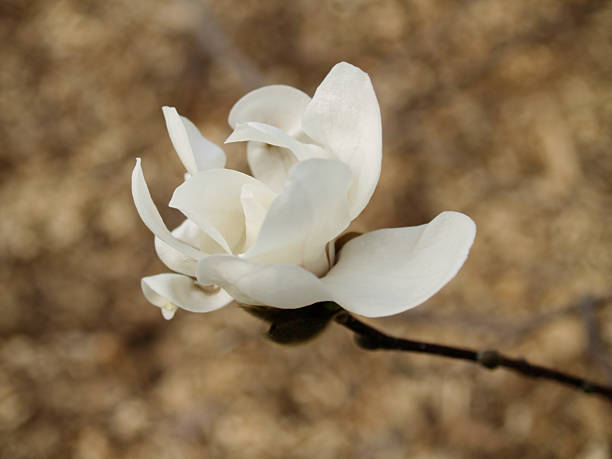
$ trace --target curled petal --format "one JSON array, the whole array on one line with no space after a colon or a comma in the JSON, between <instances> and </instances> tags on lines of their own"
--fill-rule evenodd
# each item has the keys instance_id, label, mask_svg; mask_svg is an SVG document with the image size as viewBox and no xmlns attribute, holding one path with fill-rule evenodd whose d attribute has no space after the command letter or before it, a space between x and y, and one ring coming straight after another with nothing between
<instances>
[{"instance_id":1,"label":"curled petal","mask_svg":"<svg viewBox=\"0 0 612 459\"><path fill-rule=\"evenodd\" d=\"M179 115L175 107L162 107L168 132L172 143L185 168L190 174L194 174L199 171L210 169L223 168L226 162L226 156L222 149L215 144L204 137L193 123L188 119Z\"/></svg>"},{"instance_id":2,"label":"curled petal","mask_svg":"<svg viewBox=\"0 0 612 459\"><path fill-rule=\"evenodd\" d=\"M269 194L274 194L266 186L252 177L237 171L226 169L217 169L198 172L176 189L170 202L170 206L178 209L197 225L228 253L241 248L245 237L244 215L240 198L243 185L250 184L263 190Z\"/></svg>"},{"instance_id":3,"label":"curled petal","mask_svg":"<svg viewBox=\"0 0 612 459\"><path fill-rule=\"evenodd\" d=\"M349 192L349 198L351 205L351 219L355 218L364 209L371 197L379 179L382 154L382 132L380 110L370 79L366 73L345 62L335 65L317 89L313 98L306 108L302 121L302 128L315 142L326 147L338 159L349 165L353 172L353 183Z\"/></svg>"},{"instance_id":4,"label":"curled petal","mask_svg":"<svg viewBox=\"0 0 612 459\"><path fill-rule=\"evenodd\" d=\"M320 147L316 145L303 143L295 139L278 128L267 124L255 122L239 123L233 132L228 138L225 143L245 141L253 141L265 143L287 149L291 151L300 162L311 158L324 158L328 157L325 151Z\"/></svg>"},{"instance_id":5,"label":"curled petal","mask_svg":"<svg viewBox=\"0 0 612 459\"><path fill-rule=\"evenodd\" d=\"M264 265L233 256L223 255L213 255L204 259L198 264L197 273L198 281L204 284L212 284L221 286L236 300L245 304L264 305L285 309L294 309L327 299L330 295L320 280L310 272L298 266L277 264L273 265Z\"/></svg>"},{"instance_id":6,"label":"curled petal","mask_svg":"<svg viewBox=\"0 0 612 459\"><path fill-rule=\"evenodd\" d=\"M150 195L141 166L141 161L138 157L132 175L132 193L136 208L142 220L145 224L157 237L177 251L189 258L198 259L202 258L204 254L195 248L172 235L163 221Z\"/></svg>"},{"instance_id":7,"label":"curled petal","mask_svg":"<svg viewBox=\"0 0 612 459\"><path fill-rule=\"evenodd\" d=\"M387 229L370 232L351 240L342 249L337 263L322 281L327 286L336 302L349 311L368 317L378 317L396 314L423 303L454 277L464 262L475 237L476 227L473 221L465 215L457 212L443 212L428 224L414 227Z\"/></svg>"},{"instance_id":8,"label":"curled petal","mask_svg":"<svg viewBox=\"0 0 612 459\"><path fill-rule=\"evenodd\" d=\"M321 276L329 269L329 262L325 246L347 227L350 222L347 194L351 181L351 171L345 164L336 160L312 159L293 165L283 191L271 204L255 243L244 255L245 259L266 264L276 263L297 264Z\"/></svg>"},{"instance_id":9,"label":"curled petal","mask_svg":"<svg viewBox=\"0 0 612 459\"><path fill-rule=\"evenodd\" d=\"M280 191L287 177L290 167L297 162L312 158L326 158L330 155L319 146L301 142L277 128L271 125L256 122L238 123L233 133L227 138L226 143L247 141L247 157L252 172L254 176L268 185L275 191Z\"/></svg>"},{"instance_id":10,"label":"curled petal","mask_svg":"<svg viewBox=\"0 0 612 459\"><path fill-rule=\"evenodd\" d=\"M141 280L141 288L147 300L151 303L161 308L166 319L171 319L178 308L194 312L209 312L220 308L230 303L233 299L224 290L218 289L208 292L197 284L192 278L178 274L170 273L165 273L152 276L146 277Z\"/></svg>"},{"instance_id":11,"label":"curled petal","mask_svg":"<svg viewBox=\"0 0 612 459\"><path fill-rule=\"evenodd\" d=\"M301 118L305 108L310 101L310 97L298 89L284 85L270 85L251 91L240 99L233 107L229 115L228 121L231 127L235 128L240 123L252 121L264 123L277 127L290 135L297 135L301 128Z\"/></svg>"}]
</instances>

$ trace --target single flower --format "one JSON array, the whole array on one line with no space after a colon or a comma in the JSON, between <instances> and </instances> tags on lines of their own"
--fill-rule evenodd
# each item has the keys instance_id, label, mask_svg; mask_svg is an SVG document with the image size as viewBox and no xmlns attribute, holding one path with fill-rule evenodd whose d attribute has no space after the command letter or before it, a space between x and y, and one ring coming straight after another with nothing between
<instances>
[{"instance_id":1,"label":"single flower","mask_svg":"<svg viewBox=\"0 0 612 459\"><path fill-rule=\"evenodd\" d=\"M132 192L137 209L143 221L156 236L155 246L160 259L174 272L142 278L142 286L146 299L162 309L165 318L171 318L177 308L198 312L213 311L235 300L244 304L293 309L323 301L334 301L347 310L368 317L386 316L401 312L424 302L453 278L464 262L475 237L475 224L469 217L457 212L442 212L427 225L377 230L357 237L348 242L336 257L334 241L362 211L372 196L380 175L382 147L382 132L379 106L368 75L350 64L338 63L319 86L312 98L295 88L280 85L268 86L252 91L237 102L229 114L229 124L234 130L226 142L247 141L247 157L254 177L224 168L225 155L220 148L204 138L190 121L178 115L174 108L163 107L171 140L188 173L185 181L175 191L169 205L181 211L187 219L173 231L168 231L151 198L138 160L132 176Z\"/></svg>"}]
</instances>

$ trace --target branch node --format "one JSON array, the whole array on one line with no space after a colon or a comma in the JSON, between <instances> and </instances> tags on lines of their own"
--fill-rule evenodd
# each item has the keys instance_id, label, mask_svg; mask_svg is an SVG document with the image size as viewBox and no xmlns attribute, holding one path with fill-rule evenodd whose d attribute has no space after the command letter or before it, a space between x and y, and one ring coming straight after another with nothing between
<instances>
[{"instance_id":1,"label":"branch node","mask_svg":"<svg viewBox=\"0 0 612 459\"><path fill-rule=\"evenodd\" d=\"M554 381L584 392L588 394L598 394L612 401L612 387L599 384L566 373L530 363L526 360L521 358L509 358L495 350L486 350L480 351L464 348L448 346L399 338L388 335L357 319L347 312L339 310L333 318L338 323L353 332L356 344L365 350L394 350L429 354L470 361L478 364L488 369L504 368L532 378L541 378Z\"/></svg>"},{"instance_id":2,"label":"branch node","mask_svg":"<svg viewBox=\"0 0 612 459\"><path fill-rule=\"evenodd\" d=\"M486 350L478 352L477 361L483 366L489 369L494 369L498 367L501 363L501 359L499 353L495 350Z\"/></svg>"}]
</instances>

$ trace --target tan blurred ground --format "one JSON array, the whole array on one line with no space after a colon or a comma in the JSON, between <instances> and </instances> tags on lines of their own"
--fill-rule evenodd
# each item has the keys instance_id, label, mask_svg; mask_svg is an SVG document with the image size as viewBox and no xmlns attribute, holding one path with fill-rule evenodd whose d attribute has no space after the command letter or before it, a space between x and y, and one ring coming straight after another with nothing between
<instances>
[{"instance_id":1,"label":"tan blurred ground","mask_svg":"<svg viewBox=\"0 0 612 459\"><path fill-rule=\"evenodd\" d=\"M183 173L166 134L160 107L172 104L193 120L211 140L221 143L230 131L225 121L229 108L245 91L266 83L289 83L311 93L333 64L344 59L369 72L383 111L385 149L381 181L375 197L355 227L360 230L422 224L446 208L465 212L477 221L479 234L465 268L441 293L416 310L372 323L400 335L466 346L492 347L612 384L612 304L590 312L575 306L566 313L555 313L587 296L610 293L612 281L612 1L574 0L205 1L2 1L0 8L0 458L426 458L556 458L603 459L612 457L612 404L552 384L523 379L503 371L489 372L463 363L406 354L368 353L355 347L347 331L333 326L314 343L287 349L262 340L263 325L233 306L205 316L181 312L169 323L141 297L138 278L164 270L153 250L152 236L138 219L129 194L129 179L135 156L141 156L153 195L171 227L181 218L164 206ZM229 166L247 170L242 147L231 145Z\"/></svg>"}]
</instances>

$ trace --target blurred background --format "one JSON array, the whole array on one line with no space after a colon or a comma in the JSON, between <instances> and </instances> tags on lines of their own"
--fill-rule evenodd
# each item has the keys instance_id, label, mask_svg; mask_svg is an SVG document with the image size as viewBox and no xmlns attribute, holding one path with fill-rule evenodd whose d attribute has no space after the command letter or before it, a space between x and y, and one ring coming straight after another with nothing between
<instances>
[{"instance_id":1,"label":"blurred background","mask_svg":"<svg viewBox=\"0 0 612 459\"><path fill-rule=\"evenodd\" d=\"M612 292L612 2L604 0L401 0L191 1L3 0L0 11L0 458L298 458L560 458L601 459L612 457L612 409L610 403L549 383L522 378L503 370L490 372L466 363L404 353L368 352L355 347L349 331L333 325L317 341L298 347L281 347L262 338L266 326L234 306L206 315L179 312L170 323L140 295L139 278L166 270L155 256L152 236L138 218L130 196L129 180L136 156L141 156L151 192L170 228L182 221L179 214L165 206L184 173L167 136L160 106L173 105L197 124L206 137L221 144L230 132L226 119L232 104L248 90L271 83L291 84L311 94L334 63L345 59L370 73L383 113L384 153L381 181L369 206L352 228L360 231L425 223L444 210L464 211L478 223L478 235L468 261L457 277L428 303L400 315L368 322L397 335L456 345L490 348L612 384L612 302L584 300ZM248 171L242 144L227 146L228 167Z\"/></svg>"}]
</instances>

